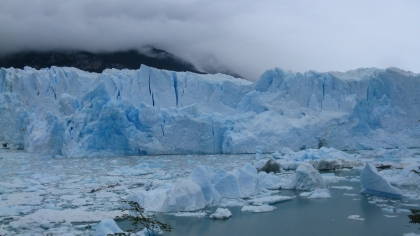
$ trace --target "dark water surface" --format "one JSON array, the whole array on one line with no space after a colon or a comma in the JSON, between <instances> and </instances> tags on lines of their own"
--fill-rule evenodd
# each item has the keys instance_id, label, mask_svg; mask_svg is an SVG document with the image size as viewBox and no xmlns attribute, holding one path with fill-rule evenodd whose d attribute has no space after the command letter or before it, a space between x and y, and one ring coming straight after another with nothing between
<instances>
[{"instance_id":1,"label":"dark water surface","mask_svg":"<svg viewBox=\"0 0 420 236\"><path fill-rule=\"evenodd\" d=\"M420 233L418 225L409 224L408 213L392 213L384 211L381 207L376 204L369 203L373 198L359 194L361 188L359 182L341 181L334 183L330 183L329 186L352 186L353 190L330 189L332 197L321 199L310 199L299 196L300 191L288 190L282 190L280 195L298 196L290 201L273 204L277 209L272 212L263 213L241 212L241 207L227 207L234 214L231 218L223 220L214 220L207 217L200 218L194 217L178 217L171 215L156 215L158 220L169 224L173 227L173 231L164 235L176 236L199 235L203 236L224 235L337 235L341 236L352 235L402 235L409 232ZM385 200L387 206L392 206L396 209L408 209L411 208L400 204L405 203L420 203L418 202L408 202L404 199L400 200L374 198L376 199ZM359 175L356 170L347 172L336 172L336 175ZM346 217L352 215L359 215L364 221L351 220ZM207 209L212 213L218 208L212 207ZM345 196L344 193L358 194L355 196ZM388 217L384 215L391 215L397 217Z\"/></svg>"}]
</instances>

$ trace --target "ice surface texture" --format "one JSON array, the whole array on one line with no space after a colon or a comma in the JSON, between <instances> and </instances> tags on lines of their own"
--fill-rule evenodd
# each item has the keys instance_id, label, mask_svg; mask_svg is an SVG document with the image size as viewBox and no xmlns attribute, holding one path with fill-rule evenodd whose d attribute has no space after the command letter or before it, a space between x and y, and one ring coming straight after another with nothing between
<instances>
[{"instance_id":1,"label":"ice surface texture","mask_svg":"<svg viewBox=\"0 0 420 236\"><path fill-rule=\"evenodd\" d=\"M394 187L385 179L378 173L375 166L371 163L366 163L361 173L361 183L363 188L361 192L365 194L386 197L394 197L398 198L402 196L403 192L399 189Z\"/></svg>"},{"instance_id":2,"label":"ice surface texture","mask_svg":"<svg viewBox=\"0 0 420 236\"><path fill-rule=\"evenodd\" d=\"M420 75L393 68L384 70L374 69L360 69L343 73L334 72L320 73L312 71L301 74L278 69L268 70L255 83L221 74L211 75L202 75L186 72L173 72L143 66L138 70L106 70L102 73L88 73L72 68L57 68L37 70L31 68L19 69L0 69L0 141L3 146L44 154L68 156L98 156L154 154L219 153L254 153L257 145L264 152L274 152L286 146L296 151L302 148L317 148L321 145L349 150L381 147L385 148L403 145L410 147L418 146L420 137L420 112L419 101Z\"/></svg>"}]
</instances>

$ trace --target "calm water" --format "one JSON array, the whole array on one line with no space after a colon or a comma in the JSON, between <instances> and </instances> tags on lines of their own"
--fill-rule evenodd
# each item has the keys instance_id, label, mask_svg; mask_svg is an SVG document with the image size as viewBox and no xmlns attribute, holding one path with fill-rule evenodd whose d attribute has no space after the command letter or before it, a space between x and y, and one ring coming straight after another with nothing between
<instances>
[{"instance_id":1,"label":"calm water","mask_svg":"<svg viewBox=\"0 0 420 236\"><path fill-rule=\"evenodd\" d=\"M383 210L375 204L369 203L372 198L360 194L360 182L340 181L335 183L330 183L329 186L352 186L353 190L330 189L332 197L324 199L308 199L304 197L299 197L299 191L285 190L281 191L281 195L297 196L294 200L273 204L277 208L274 212L263 213L241 212L241 207L228 207L234 216L225 220L213 220L206 217L202 218L190 217L177 217L169 215L158 215L157 219L163 222L168 223L173 227L173 231L164 235L178 236L197 235L207 236L220 235L338 235L342 236L349 235L400 235L411 232L420 233L417 226L408 223L408 213L391 213ZM387 206L392 206L396 209L408 209L411 207L400 205L408 202L404 199L400 200L393 200L383 199ZM360 175L356 170L347 172L336 172L336 175ZM360 215L365 221L359 221L347 219L351 215ZM344 193L355 193L357 196L345 196ZM209 208L210 214L214 212L217 208ZM120 223L121 227L126 227L125 223ZM388 217L384 215L391 215L396 217Z\"/></svg>"}]
</instances>

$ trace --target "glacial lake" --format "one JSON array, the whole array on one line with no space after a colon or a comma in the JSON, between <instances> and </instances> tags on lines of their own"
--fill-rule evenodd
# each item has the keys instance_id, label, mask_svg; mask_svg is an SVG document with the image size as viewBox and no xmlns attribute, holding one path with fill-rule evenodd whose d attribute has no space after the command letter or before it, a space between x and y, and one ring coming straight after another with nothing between
<instances>
[{"instance_id":1,"label":"glacial lake","mask_svg":"<svg viewBox=\"0 0 420 236\"><path fill-rule=\"evenodd\" d=\"M68 232L78 235L91 235L98 220L112 216L111 212L119 212L121 198L147 185L161 185L188 176L197 165L203 165L230 170L255 161L255 155L186 155L80 158L62 158L58 159L47 156L42 156L15 151L0 150L0 227L13 234L51 233L57 235ZM359 193L361 189L360 182L349 181L360 176L360 170L321 172L325 175L334 175L338 181L327 181L332 198L310 199L299 196L302 191L282 190L277 194L296 197L292 200L271 204L277 208L272 212L260 213L242 212L240 206L227 206L234 216L224 220L215 220L208 218L218 207L209 207L203 210L207 213L205 217L191 217L162 214L155 214L158 220L171 225L173 230L164 234L169 236L204 235L401 235L412 232L420 234L419 225L409 224L408 209L413 207L420 208L420 189L405 187L403 192L416 196L413 200L405 196L401 199L390 199L366 196ZM132 167L138 165L147 165L149 169L144 173ZM359 215L364 221L348 219L349 215ZM121 228L126 229L130 226L128 222L118 222ZM347 186L349 190L333 188L334 186ZM36 212L46 209L48 214L40 215Z\"/></svg>"}]
</instances>

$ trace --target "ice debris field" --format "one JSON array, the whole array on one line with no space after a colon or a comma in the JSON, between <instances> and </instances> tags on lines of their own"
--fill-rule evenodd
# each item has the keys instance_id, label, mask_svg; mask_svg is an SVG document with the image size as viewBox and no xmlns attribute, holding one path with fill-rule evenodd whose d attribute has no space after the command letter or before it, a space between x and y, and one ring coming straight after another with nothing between
<instances>
[{"instance_id":1,"label":"ice debris field","mask_svg":"<svg viewBox=\"0 0 420 236\"><path fill-rule=\"evenodd\" d=\"M31 69L0 69L0 209L0 235L46 235L101 235L122 232L113 219L123 213L121 200L134 201L144 208L148 214L168 214L177 217L202 217L216 221L230 221L236 216L231 212L238 206L242 214L279 212L283 206L299 199L314 201L345 196L350 201L365 200L381 209L384 219L406 219L410 208L420 208L420 75L396 69L360 69L343 73L336 72L320 73L311 71L303 74L274 69L266 72L254 83L224 75L202 75L186 72L173 72L142 66L139 70L106 70L100 74L85 72L72 68ZM354 210L342 218L347 222L365 222L370 216L366 212ZM416 228L404 226L406 231L398 231L399 234L415 232ZM347 176L342 174L350 170L352 174Z\"/></svg>"}]
</instances>

